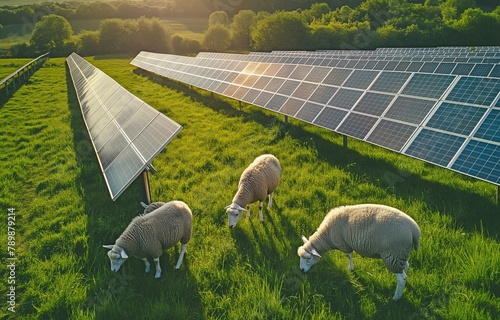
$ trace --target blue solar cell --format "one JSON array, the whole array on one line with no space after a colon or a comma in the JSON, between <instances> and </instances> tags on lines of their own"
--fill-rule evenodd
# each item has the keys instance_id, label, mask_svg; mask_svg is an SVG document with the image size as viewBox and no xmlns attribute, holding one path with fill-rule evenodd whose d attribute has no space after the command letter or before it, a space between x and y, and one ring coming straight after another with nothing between
<instances>
[{"instance_id":1,"label":"blue solar cell","mask_svg":"<svg viewBox=\"0 0 500 320\"><path fill-rule=\"evenodd\" d=\"M347 80L344 82L343 86L351 88L365 89L368 88L378 74L379 72L375 71L361 70L354 70Z\"/></svg>"},{"instance_id":2,"label":"blue solar cell","mask_svg":"<svg viewBox=\"0 0 500 320\"><path fill-rule=\"evenodd\" d=\"M285 115L294 116L300 108L301 108L305 101L292 98L289 98L283 105L279 110L279 112L285 114Z\"/></svg>"},{"instance_id":3,"label":"blue solar cell","mask_svg":"<svg viewBox=\"0 0 500 320\"><path fill-rule=\"evenodd\" d=\"M278 111L284 104L288 97L276 94L276 95L273 96L264 107L271 110Z\"/></svg>"},{"instance_id":4,"label":"blue solar cell","mask_svg":"<svg viewBox=\"0 0 500 320\"><path fill-rule=\"evenodd\" d=\"M297 66L293 65L292 65L287 64L283 65L281 69L277 72L275 76L277 77L281 77L286 78L293 72L296 67Z\"/></svg>"},{"instance_id":5,"label":"blue solar cell","mask_svg":"<svg viewBox=\"0 0 500 320\"><path fill-rule=\"evenodd\" d=\"M257 80L253 86L254 89L264 89L271 80L273 78L269 77L263 76Z\"/></svg>"},{"instance_id":6,"label":"blue solar cell","mask_svg":"<svg viewBox=\"0 0 500 320\"><path fill-rule=\"evenodd\" d=\"M365 137L372 128L377 121L379 119L374 117L354 113L350 113L346 118L339 127L338 132L360 139L364 139Z\"/></svg>"},{"instance_id":7,"label":"blue solar cell","mask_svg":"<svg viewBox=\"0 0 500 320\"><path fill-rule=\"evenodd\" d=\"M370 134L366 140L370 142L384 147L398 152L402 149L408 140L413 134L416 131L417 127L415 126L404 124L382 119L379 124L377 124L373 131Z\"/></svg>"},{"instance_id":8,"label":"blue solar cell","mask_svg":"<svg viewBox=\"0 0 500 320\"><path fill-rule=\"evenodd\" d=\"M433 163L446 167L455 155L465 140L465 138L445 133L434 131L427 129L422 129L415 139L410 145L406 151L405 154Z\"/></svg>"},{"instance_id":9,"label":"blue solar cell","mask_svg":"<svg viewBox=\"0 0 500 320\"><path fill-rule=\"evenodd\" d=\"M338 89L334 87L319 85L315 92L310 96L309 100L315 102L322 104L326 104L337 91Z\"/></svg>"},{"instance_id":10,"label":"blue solar cell","mask_svg":"<svg viewBox=\"0 0 500 320\"><path fill-rule=\"evenodd\" d=\"M493 65L487 64L476 64L470 74L472 76L488 76L488 75L491 71L493 67Z\"/></svg>"},{"instance_id":11,"label":"blue solar cell","mask_svg":"<svg viewBox=\"0 0 500 320\"><path fill-rule=\"evenodd\" d=\"M371 90L384 92L389 93L397 93L401 88L407 80L411 74L410 73L394 72L382 72L380 75L369 89Z\"/></svg>"},{"instance_id":12,"label":"blue solar cell","mask_svg":"<svg viewBox=\"0 0 500 320\"><path fill-rule=\"evenodd\" d=\"M309 73L312 69L312 67L310 66L306 66L300 65L295 68L295 69L290 75L289 77L290 79L303 80Z\"/></svg>"},{"instance_id":13,"label":"blue solar cell","mask_svg":"<svg viewBox=\"0 0 500 320\"><path fill-rule=\"evenodd\" d=\"M387 108L390 103L394 97L393 95L389 95L370 92L367 92L361 99L357 104L354 109L356 111L373 115L380 116Z\"/></svg>"},{"instance_id":14,"label":"blue solar cell","mask_svg":"<svg viewBox=\"0 0 500 320\"><path fill-rule=\"evenodd\" d=\"M500 78L500 65L496 64L498 65L495 65L489 76L492 77Z\"/></svg>"},{"instance_id":15,"label":"blue solar cell","mask_svg":"<svg viewBox=\"0 0 500 320\"><path fill-rule=\"evenodd\" d=\"M441 97L446 90L454 79L454 76L439 75L433 74L414 74L405 87L402 92L404 94L424 97L437 99Z\"/></svg>"},{"instance_id":16,"label":"blue solar cell","mask_svg":"<svg viewBox=\"0 0 500 320\"><path fill-rule=\"evenodd\" d=\"M326 76L330 71L330 68L320 67L314 67L304 80L307 81L318 83L321 83Z\"/></svg>"},{"instance_id":17,"label":"blue solar cell","mask_svg":"<svg viewBox=\"0 0 500 320\"><path fill-rule=\"evenodd\" d=\"M446 98L446 100L489 106L500 91L500 79L479 78L473 77L462 77L453 88L450 93Z\"/></svg>"},{"instance_id":18,"label":"blue solar cell","mask_svg":"<svg viewBox=\"0 0 500 320\"><path fill-rule=\"evenodd\" d=\"M316 118L313 122L315 124L335 131L340 122L341 122L348 112L346 111L333 108L325 107Z\"/></svg>"},{"instance_id":19,"label":"blue solar cell","mask_svg":"<svg viewBox=\"0 0 500 320\"><path fill-rule=\"evenodd\" d=\"M339 89L335 95L333 97L328 103L329 105L340 108L347 109L351 109L356 103L363 93L363 91L360 91L348 89Z\"/></svg>"},{"instance_id":20,"label":"blue solar cell","mask_svg":"<svg viewBox=\"0 0 500 320\"><path fill-rule=\"evenodd\" d=\"M345 69L341 69L333 68L326 78L323 81L324 84L328 84L333 85L340 86L350 74L352 70Z\"/></svg>"},{"instance_id":21,"label":"blue solar cell","mask_svg":"<svg viewBox=\"0 0 500 320\"><path fill-rule=\"evenodd\" d=\"M273 95L272 93L262 91L254 100L253 103L254 104L262 107L266 105Z\"/></svg>"},{"instance_id":22,"label":"blue solar cell","mask_svg":"<svg viewBox=\"0 0 500 320\"><path fill-rule=\"evenodd\" d=\"M458 64L452 72L452 74L459 75L468 75L471 71L475 65L473 64L468 63L464 63L462 64Z\"/></svg>"},{"instance_id":23,"label":"blue solar cell","mask_svg":"<svg viewBox=\"0 0 500 320\"><path fill-rule=\"evenodd\" d=\"M438 66L438 63L432 62L425 62L424 64L419 71L420 72L433 73Z\"/></svg>"},{"instance_id":24,"label":"blue solar cell","mask_svg":"<svg viewBox=\"0 0 500 320\"><path fill-rule=\"evenodd\" d=\"M426 124L426 126L446 131L465 135L469 135L477 124L486 111L487 109L476 107L443 102Z\"/></svg>"},{"instance_id":25,"label":"blue solar cell","mask_svg":"<svg viewBox=\"0 0 500 320\"><path fill-rule=\"evenodd\" d=\"M410 62L406 61L403 61L399 62L395 69L395 71L406 71L407 67L408 68L410 64Z\"/></svg>"},{"instance_id":26,"label":"blue solar cell","mask_svg":"<svg viewBox=\"0 0 500 320\"><path fill-rule=\"evenodd\" d=\"M434 72L434 73L443 74L451 74L451 73L456 66L458 64L454 63L450 63L442 62L444 63L440 63L439 65Z\"/></svg>"},{"instance_id":27,"label":"blue solar cell","mask_svg":"<svg viewBox=\"0 0 500 320\"><path fill-rule=\"evenodd\" d=\"M297 88L294 92L293 91L292 97L300 98L306 100L307 100L316 89L318 86L315 84L308 83L306 82L302 82Z\"/></svg>"},{"instance_id":28,"label":"blue solar cell","mask_svg":"<svg viewBox=\"0 0 500 320\"><path fill-rule=\"evenodd\" d=\"M487 116L483 123L480 126L474 136L475 137L496 142L500 142L500 110L493 109Z\"/></svg>"},{"instance_id":29,"label":"blue solar cell","mask_svg":"<svg viewBox=\"0 0 500 320\"><path fill-rule=\"evenodd\" d=\"M282 85L277 91L278 93L289 96L295 91L300 83L300 82L293 80L286 80Z\"/></svg>"},{"instance_id":30,"label":"blue solar cell","mask_svg":"<svg viewBox=\"0 0 500 320\"><path fill-rule=\"evenodd\" d=\"M500 146L475 140L471 140L457 158L451 168L452 169L488 181L498 184L500 184Z\"/></svg>"},{"instance_id":31,"label":"blue solar cell","mask_svg":"<svg viewBox=\"0 0 500 320\"><path fill-rule=\"evenodd\" d=\"M324 107L324 106L310 102L306 102L303 106L297 113L295 116L297 118L307 122L312 123L313 121L320 112Z\"/></svg>"}]
</instances>

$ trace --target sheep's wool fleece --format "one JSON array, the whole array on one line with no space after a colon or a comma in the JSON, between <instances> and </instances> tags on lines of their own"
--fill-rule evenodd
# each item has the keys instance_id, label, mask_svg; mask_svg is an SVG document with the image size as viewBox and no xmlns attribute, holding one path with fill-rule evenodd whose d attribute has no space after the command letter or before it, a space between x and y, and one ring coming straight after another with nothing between
<instances>
[{"instance_id":1,"label":"sheep's wool fleece","mask_svg":"<svg viewBox=\"0 0 500 320\"><path fill-rule=\"evenodd\" d=\"M276 157L270 154L265 154L256 158L243 172L240 179L237 192L232 201L243 207L256 201L264 201L268 195L274 191L278 185L281 175L282 169L278 160Z\"/></svg>"},{"instance_id":2,"label":"sheep's wool fleece","mask_svg":"<svg viewBox=\"0 0 500 320\"><path fill-rule=\"evenodd\" d=\"M419 245L420 230L416 222L408 215L394 208L385 205L367 204L346 206L332 209L326 216L316 232L310 237L309 242L320 254L330 249L337 249L346 253L354 251L365 257L382 258L390 272L398 273L402 271L404 266L409 257L411 249L417 250Z\"/></svg>"},{"instance_id":3,"label":"sheep's wool fleece","mask_svg":"<svg viewBox=\"0 0 500 320\"><path fill-rule=\"evenodd\" d=\"M165 249L172 247L180 241L182 244L186 244L190 239L192 231L192 214L187 204L181 201L172 201L166 203L155 210L147 214L138 216L134 218L122 234L116 241L116 245L124 248L129 255L139 258L152 257L159 257Z\"/></svg>"}]
</instances>

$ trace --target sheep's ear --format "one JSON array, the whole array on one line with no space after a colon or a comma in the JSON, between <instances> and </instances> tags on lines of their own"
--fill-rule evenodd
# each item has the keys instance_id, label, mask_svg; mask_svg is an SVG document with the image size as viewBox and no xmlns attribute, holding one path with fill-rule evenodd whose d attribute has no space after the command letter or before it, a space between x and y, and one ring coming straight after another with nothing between
<instances>
[{"instance_id":1,"label":"sheep's ear","mask_svg":"<svg viewBox=\"0 0 500 320\"><path fill-rule=\"evenodd\" d=\"M103 245L103 247L108 249L112 249L114 245Z\"/></svg>"},{"instance_id":2,"label":"sheep's ear","mask_svg":"<svg viewBox=\"0 0 500 320\"><path fill-rule=\"evenodd\" d=\"M128 257L128 256L123 248L122 249L120 254L123 259L127 259Z\"/></svg>"},{"instance_id":3,"label":"sheep's ear","mask_svg":"<svg viewBox=\"0 0 500 320\"><path fill-rule=\"evenodd\" d=\"M311 252L312 255L317 257L320 258L321 258L321 255L314 249L312 249Z\"/></svg>"},{"instance_id":4,"label":"sheep's ear","mask_svg":"<svg viewBox=\"0 0 500 320\"><path fill-rule=\"evenodd\" d=\"M140 203L143 208L146 208L148 205L145 203L141 201Z\"/></svg>"},{"instance_id":5,"label":"sheep's ear","mask_svg":"<svg viewBox=\"0 0 500 320\"><path fill-rule=\"evenodd\" d=\"M303 234L301 238L303 242L305 245L308 241L308 240Z\"/></svg>"}]
</instances>

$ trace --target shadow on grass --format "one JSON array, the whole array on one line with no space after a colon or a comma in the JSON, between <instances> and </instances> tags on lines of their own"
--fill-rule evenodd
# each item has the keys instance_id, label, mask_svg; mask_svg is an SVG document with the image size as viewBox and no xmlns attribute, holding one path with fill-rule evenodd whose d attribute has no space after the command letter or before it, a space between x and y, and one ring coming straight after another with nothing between
<instances>
[{"instance_id":1,"label":"shadow on grass","mask_svg":"<svg viewBox=\"0 0 500 320\"><path fill-rule=\"evenodd\" d=\"M0 108L2 108L17 91L25 84L30 83L30 79L32 75L44 65L42 63L41 65L37 65L32 69L25 71L25 72L9 81L0 88Z\"/></svg>"},{"instance_id":2,"label":"shadow on grass","mask_svg":"<svg viewBox=\"0 0 500 320\"><path fill-rule=\"evenodd\" d=\"M136 68L135 73L146 77L159 84L183 93L211 108L216 111L221 112L233 117L243 117L244 121L254 121L268 127L279 124L281 129L272 144L288 135L305 145L311 146L317 150L319 159L326 162L335 167L344 168L358 177L358 181L368 182L385 189L406 201L424 201L431 210L447 214L453 218L458 226L469 232L485 231L486 235L496 239L500 239L500 207L490 198L486 198L475 193L453 187L436 182L428 181L417 175L402 172L390 162L384 160L368 157L351 148L346 148L329 140L318 134L310 132L299 126L284 122L278 118L283 115L270 115L260 110L252 110L248 111L236 108L216 94L202 94L205 90L195 89L191 86L164 78L144 70ZM446 170L425 162L424 167ZM461 179L468 181L475 181L476 179L462 175ZM331 135L339 135L332 132Z\"/></svg>"},{"instance_id":3,"label":"shadow on grass","mask_svg":"<svg viewBox=\"0 0 500 320\"><path fill-rule=\"evenodd\" d=\"M109 265L109 260L106 254L107 250L102 248L102 244L113 244L134 216L141 213L139 184L136 180L115 202L111 200L86 129L68 68L66 66L66 81L76 155L81 174L76 182L81 192L87 216L87 235L86 266L82 272L89 281L89 287L86 306L82 306L83 312L95 313L95 319L144 319L163 318L165 314L179 315L177 318L198 319L203 315L202 305L196 280L189 269L189 254L185 257L180 270L175 270L174 265L179 253L179 248L167 250L159 260L163 270L161 279L154 279L154 266L152 262L152 271L145 275L143 262L139 259L132 258L123 265L119 272L111 273ZM175 249L175 256L171 256Z\"/></svg>"}]
</instances>

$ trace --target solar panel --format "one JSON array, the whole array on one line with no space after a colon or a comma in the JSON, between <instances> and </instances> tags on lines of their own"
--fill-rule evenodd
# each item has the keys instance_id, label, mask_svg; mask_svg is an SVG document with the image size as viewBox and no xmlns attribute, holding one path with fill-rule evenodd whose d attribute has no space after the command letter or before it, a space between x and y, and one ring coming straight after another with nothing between
<instances>
[{"instance_id":1,"label":"solar panel","mask_svg":"<svg viewBox=\"0 0 500 320\"><path fill-rule=\"evenodd\" d=\"M84 120L102 172L112 199L116 200L135 179L150 166L152 161L180 131L182 127L129 92L108 76L88 62L73 52L66 60L68 65Z\"/></svg>"},{"instance_id":2,"label":"solar panel","mask_svg":"<svg viewBox=\"0 0 500 320\"><path fill-rule=\"evenodd\" d=\"M361 50L253 52L249 54L201 53L196 57L185 57L141 52L131 63L136 66L163 76L182 81L185 77L199 81L209 78L208 73L200 75L199 70L207 68L221 72L230 72L229 62L235 62L242 71L233 78L218 77L222 84L214 91L336 132L381 146L385 148L497 184L500 182L500 168L496 162L500 154L500 47L480 47L476 48L450 47L446 48L385 48L374 50Z\"/></svg>"}]
</instances>

